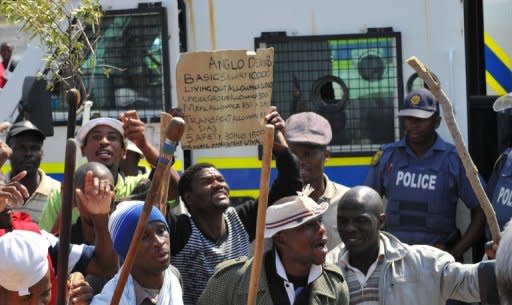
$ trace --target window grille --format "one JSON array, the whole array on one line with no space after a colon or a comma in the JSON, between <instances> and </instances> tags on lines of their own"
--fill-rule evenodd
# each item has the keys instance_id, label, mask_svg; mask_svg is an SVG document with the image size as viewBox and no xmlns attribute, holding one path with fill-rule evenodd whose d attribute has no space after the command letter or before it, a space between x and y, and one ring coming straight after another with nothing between
<instances>
[{"instance_id":1,"label":"window grille","mask_svg":"<svg viewBox=\"0 0 512 305\"><path fill-rule=\"evenodd\" d=\"M333 131L333 139L329 149L336 155L362 155L377 150L382 144L395 141L400 137L399 121L396 116L398 109L399 101L403 100L401 42L401 34L388 29L382 31L374 31L364 34L317 36L297 36L289 37L284 33L265 33L255 40L257 47L274 47L274 77L272 103L276 105L284 118L301 111L313 111L325 117L331 124Z\"/></svg>"},{"instance_id":2,"label":"window grille","mask_svg":"<svg viewBox=\"0 0 512 305\"><path fill-rule=\"evenodd\" d=\"M129 109L137 109L139 116L147 119L158 118L161 111L170 107L170 84L167 40L161 37L167 37L167 30L165 8L145 8L141 9L105 12L101 26L101 35L96 52L96 67L91 66L92 55L81 65L84 73L83 80L87 87L91 86L89 99L93 101L92 113L98 113L104 117L118 117L120 113ZM67 117L67 106L60 103L58 97L54 96L53 108L54 121L65 121Z\"/></svg>"}]
</instances>

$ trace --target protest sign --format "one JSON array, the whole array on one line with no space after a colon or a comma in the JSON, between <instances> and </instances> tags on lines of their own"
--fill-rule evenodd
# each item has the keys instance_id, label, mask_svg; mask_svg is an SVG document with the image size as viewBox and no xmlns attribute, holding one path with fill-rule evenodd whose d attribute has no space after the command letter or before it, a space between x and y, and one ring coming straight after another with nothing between
<instances>
[{"instance_id":1,"label":"protest sign","mask_svg":"<svg viewBox=\"0 0 512 305\"><path fill-rule=\"evenodd\" d=\"M184 111L187 127L181 143L184 149L210 148L253 145L262 144L265 123L264 117L271 103L273 75L273 48L265 48L252 52L244 50L229 50L190 52L182 54L178 63L176 76L177 84L178 105Z\"/></svg>"}]
</instances>

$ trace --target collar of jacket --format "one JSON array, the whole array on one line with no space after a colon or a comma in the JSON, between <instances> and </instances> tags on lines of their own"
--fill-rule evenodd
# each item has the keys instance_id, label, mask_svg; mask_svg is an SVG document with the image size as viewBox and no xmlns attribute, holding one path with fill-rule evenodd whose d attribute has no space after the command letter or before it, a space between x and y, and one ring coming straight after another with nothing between
<instances>
[{"instance_id":1,"label":"collar of jacket","mask_svg":"<svg viewBox=\"0 0 512 305\"><path fill-rule=\"evenodd\" d=\"M318 278L312 283L309 303L311 304L311 298L318 297L324 297L330 299L334 299L336 298L335 294L336 288L331 285L327 280L324 274ZM258 287L257 300L257 304L274 304L271 297L267 282L267 276L263 267L262 270ZM251 276L251 272L253 257L245 262L243 266L239 270L239 274L244 274L242 280L244 284L243 287L249 287L249 284ZM241 299L247 299L248 294L248 290L244 291L237 291ZM326 264L322 267L326 268ZM264 267L264 261L263 264Z\"/></svg>"},{"instance_id":2,"label":"collar of jacket","mask_svg":"<svg viewBox=\"0 0 512 305\"><path fill-rule=\"evenodd\" d=\"M385 248L384 256L386 262L391 262L402 259L408 254L410 250L399 240L393 235L383 231L380 231L380 239ZM338 259L344 256L344 255L347 250L343 242L341 244L332 250L331 251L336 255Z\"/></svg>"}]
</instances>

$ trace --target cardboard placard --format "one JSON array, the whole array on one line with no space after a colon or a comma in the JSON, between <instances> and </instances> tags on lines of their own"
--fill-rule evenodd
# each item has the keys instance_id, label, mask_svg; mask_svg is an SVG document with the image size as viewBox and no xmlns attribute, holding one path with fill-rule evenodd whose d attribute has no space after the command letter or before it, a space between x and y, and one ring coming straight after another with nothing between
<instances>
[{"instance_id":1,"label":"cardboard placard","mask_svg":"<svg viewBox=\"0 0 512 305\"><path fill-rule=\"evenodd\" d=\"M271 104L273 74L274 52L273 48L264 48L254 52L243 50L229 50L190 52L181 54L177 69L177 83L178 105L184 112L187 125L181 144L186 149L194 149L252 145L262 144L265 123L263 119Z\"/></svg>"}]
</instances>

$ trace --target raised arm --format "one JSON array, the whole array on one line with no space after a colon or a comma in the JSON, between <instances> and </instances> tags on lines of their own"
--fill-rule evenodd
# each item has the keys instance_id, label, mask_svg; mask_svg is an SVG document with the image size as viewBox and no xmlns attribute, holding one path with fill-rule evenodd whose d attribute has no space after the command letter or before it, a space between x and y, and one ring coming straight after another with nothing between
<instances>
[{"instance_id":1,"label":"raised arm","mask_svg":"<svg viewBox=\"0 0 512 305\"><path fill-rule=\"evenodd\" d=\"M121 114L121 118L120 118L123 124L124 134L126 138L134 143L142 152L145 158L151 165L155 166L157 163L159 152L147 139L144 132L145 131L144 122L141 121L136 111L134 109ZM171 167L171 173L168 191L168 200L178 200L178 191L177 187L179 179L179 175L175 169Z\"/></svg>"},{"instance_id":2,"label":"raised arm","mask_svg":"<svg viewBox=\"0 0 512 305\"><path fill-rule=\"evenodd\" d=\"M270 205L279 199L286 196L294 195L302 189L303 183L300 174L300 164L297 158L289 149L283 134L285 123L277 111L276 107L272 106L265 118L267 122L273 124L277 130L273 150L276 161L277 173L277 177L273 183L269 195L268 205ZM245 228L249 235L251 242L255 235L256 221L258 205L256 201L251 200L236 207L237 212Z\"/></svg>"},{"instance_id":3,"label":"raised arm","mask_svg":"<svg viewBox=\"0 0 512 305\"><path fill-rule=\"evenodd\" d=\"M133 142L142 152L147 161L152 165L156 165L158 156L159 154L157 149L150 144L145 135L145 129L144 122L141 121L136 111L135 110L131 110L121 114L120 119L123 125L124 132L124 136L129 140Z\"/></svg>"},{"instance_id":4,"label":"raised arm","mask_svg":"<svg viewBox=\"0 0 512 305\"><path fill-rule=\"evenodd\" d=\"M117 271L118 267L117 257L114 251L111 238L108 229L108 219L112 203L114 196L114 192L112 187L107 180L101 180L93 176L93 172L89 171L86 175L84 189L83 193L78 187L75 192L78 199L78 204L86 211L93 224L95 236L95 251L92 259L87 266L86 271L89 273L101 276L113 276Z\"/></svg>"},{"instance_id":5,"label":"raised arm","mask_svg":"<svg viewBox=\"0 0 512 305\"><path fill-rule=\"evenodd\" d=\"M297 157L289 150L288 145L284 137L285 121L280 115L275 106L271 106L265 118L267 122L274 125L276 132L273 149L273 151L276 161L276 166L278 174L276 179L273 183L269 195L269 206L279 199L286 196L294 195L302 189L303 183L300 174L300 163Z\"/></svg>"}]
</instances>

